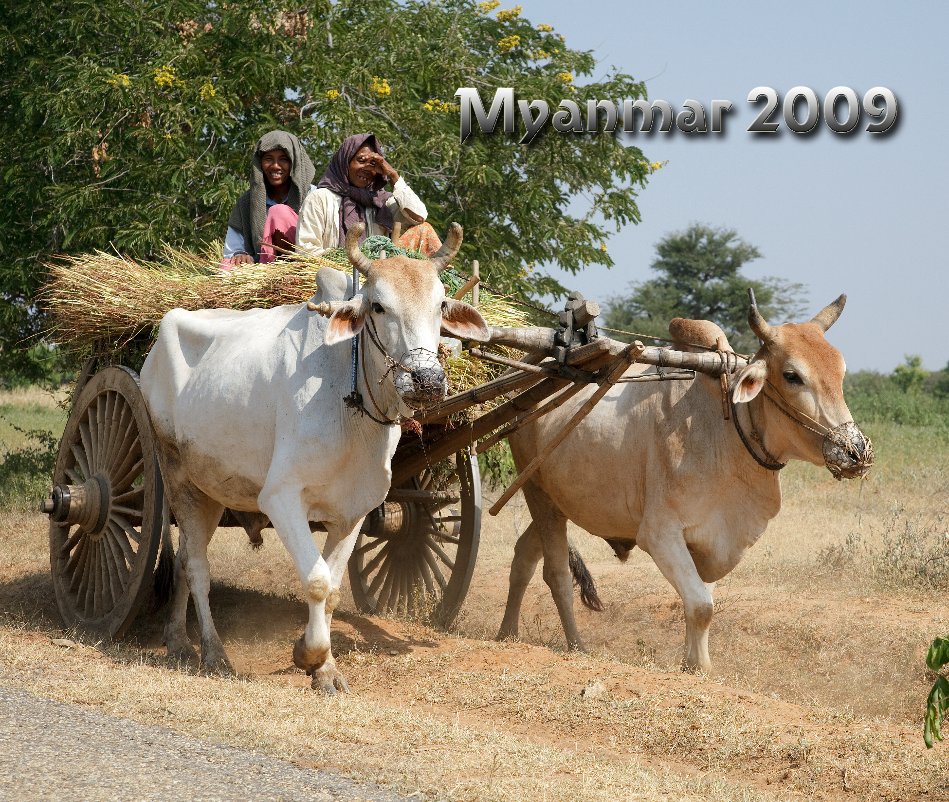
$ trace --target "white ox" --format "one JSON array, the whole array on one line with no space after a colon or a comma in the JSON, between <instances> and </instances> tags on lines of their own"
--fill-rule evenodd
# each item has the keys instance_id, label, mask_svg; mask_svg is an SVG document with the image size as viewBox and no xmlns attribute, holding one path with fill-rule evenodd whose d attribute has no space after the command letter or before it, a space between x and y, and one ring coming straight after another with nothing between
<instances>
[{"instance_id":1,"label":"white ox","mask_svg":"<svg viewBox=\"0 0 949 802\"><path fill-rule=\"evenodd\" d=\"M383 502L390 485L391 461L400 437L400 426L392 420L444 397L444 374L435 356L440 329L460 338L485 338L485 321L472 306L447 298L437 275L461 246L461 226L452 224L444 246L428 261L397 257L371 262L357 248L358 230L351 230L346 245L350 261L366 276L362 292L351 300L250 310L171 311L163 318L157 339L142 368L141 385L156 433L163 476L180 534L172 601L165 636L169 656L189 660L196 658L185 629L189 585L200 625L201 662L206 671L232 671L210 613L207 546L225 508L266 514L294 561L309 609L308 625L293 649L294 664L312 675L312 687L329 693L348 689L331 653L330 626L342 576L365 515ZM359 388L368 414L357 414L343 402L351 389L351 337L360 334ZM310 522L322 522L328 532L322 556L311 534Z\"/></svg>"},{"instance_id":2,"label":"white ox","mask_svg":"<svg viewBox=\"0 0 949 802\"><path fill-rule=\"evenodd\" d=\"M574 615L566 529L567 520L608 541L622 560L636 544L649 554L682 599L686 623L684 669L709 668L708 635L713 609L713 584L731 571L780 510L781 494L777 470L787 460L797 459L828 467L838 478L864 475L872 462L872 446L855 426L843 396L844 359L823 335L844 309L843 295L808 322L770 327L753 305L748 320L763 346L733 380L730 390L734 420L724 420L720 380L700 375L694 380L620 384L613 388L538 470L524 488L532 522L516 543L508 599L498 638L516 637L523 594L540 558L570 647L583 648ZM592 389L509 437L516 465L523 469L574 413ZM723 332L711 322L677 319L669 326L677 347L687 351L686 342L713 348Z\"/></svg>"}]
</instances>

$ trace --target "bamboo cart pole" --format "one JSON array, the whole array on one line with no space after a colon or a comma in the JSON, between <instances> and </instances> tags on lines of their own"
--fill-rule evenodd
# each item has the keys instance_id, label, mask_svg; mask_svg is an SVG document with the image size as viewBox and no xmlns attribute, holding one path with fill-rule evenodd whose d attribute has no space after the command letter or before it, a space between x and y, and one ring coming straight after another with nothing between
<instances>
[{"instance_id":1,"label":"bamboo cart pole","mask_svg":"<svg viewBox=\"0 0 949 802\"><path fill-rule=\"evenodd\" d=\"M528 374L535 384L510 400L470 422L460 426L444 436L424 446L421 452L393 462L392 469L392 485L396 486L427 466L433 464L470 445L484 435L505 424L513 418L537 404L569 382L567 379L546 378L537 382L536 375Z\"/></svg>"},{"instance_id":2,"label":"bamboo cart pole","mask_svg":"<svg viewBox=\"0 0 949 802\"><path fill-rule=\"evenodd\" d=\"M465 410L474 405L487 402L502 394L520 391L540 381L544 378L534 373L518 372L503 375L486 383L451 396L427 409L416 413L415 419L422 424L435 422Z\"/></svg>"},{"instance_id":3,"label":"bamboo cart pole","mask_svg":"<svg viewBox=\"0 0 949 802\"><path fill-rule=\"evenodd\" d=\"M568 400L585 388L585 384L573 383L545 403L536 407L523 417L516 418L503 428L490 437L480 442L475 451L479 454L487 450L522 426L542 416L548 412L562 405Z\"/></svg>"},{"instance_id":4,"label":"bamboo cart pole","mask_svg":"<svg viewBox=\"0 0 949 802\"><path fill-rule=\"evenodd\" d=\"M427 466L447 457L498 428L506 425L519 415L528 411L565 387L574 383L574 379L557 376L539 379L538 374L517 372L500 378L522 382L523 392L494 409L425 446L421 452L394 461L392 467L392 485L396 486ZM586 371L588 379L578 386L585 386L592 377L592 372L600 369L613 361L605 352L601 343L595 342L574 349L568 358L574 367ZM423 423L444 418L446 414L443 407L438 407L438 414L430 417L416 417ZM451 397L463 402L470 397L470 391ZM462 411L474 402L456 404L454 411ZM491 384L499 384L501 380L494 380Z\"/></svg>"},{"instance_id":5,"label":"bamboo cart pole","mask_svg":"<svg viewBox=\"0 0 949 802\"><path fill-rule=\"evenodd\" d=\"M544 448L516 478L489 511L492 516L497 515L514 494L527 482L545 460L579 424L639 356L645 347L641 342L637 341L626 346L618 356L612 369L605 375L597 389L581 406L573 416Z\"/></svg>"},{"instance_id":6,"label":"bamboo cart pole","mask_svg":"<svg viewBox=\"0 0 949 802\"><path fill-rule=\"evenodd\" d=\"M517 367L513 372L507 372L486 383L454 395L423 411L419 411L414 418L421 423L431 423L463 411L476 404L483 403L505 393L520 391L531 385L540 381L542 377L533 372L526 372ZM573 348L567 356L567 366L572 369L581 368L586 371L598 369L609 356L605 341L601 338L589 344ZM582 378L568 371L566 373L552 366L548 369L541 366L547 376L563 376L568 379Z\"/></svg>"},{"instance_id":7,"label":"bamboo cart pole","mask_svg":"<svg viewBox=\"0 0 949 802\"><path fill-rule=\"evenodd\" d=\"M451 296L456 300L461 300L470 290L472 293L472 305L477 307L478 303L478 292L480 281L480 270L478 260L473 260L471 277Z\"/></svg>"}]
</instances>

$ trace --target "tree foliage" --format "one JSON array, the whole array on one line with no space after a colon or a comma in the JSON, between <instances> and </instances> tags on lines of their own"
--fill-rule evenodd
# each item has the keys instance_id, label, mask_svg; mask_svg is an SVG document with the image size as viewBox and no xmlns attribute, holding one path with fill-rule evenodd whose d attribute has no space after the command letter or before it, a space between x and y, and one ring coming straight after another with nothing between
<instances>
[{"instance_id":1,"label":"tree foliage","mask_svg":"<svg viewBox=\"0 0 949 802\"><path fill-rule=\"evenodd\" d=\"M892 380L902 392L919 392L923 387L928 375L922 364L922 359L920 355L906 355L903 363L895 368L892 375Z\"/></svg>"},{"instance_id":2,"label":"tree foliage","mask_svg":"<svg viewBox=\"0 0 949 802\"><path fill-rule=\"evenodd\" d=\"M734 230L692 224L687 230L666 235L656 246L657 257L650 266L659 276L644 282L631 284L630 295L611 298L605 316L607 326L659 337L668 337L668 322L675 317L712 320L721 327L735 351L751 353L757 350L757 341L748 329L747 318L748 303L747 288L754 288L759 309L769 322L780 323L802 313L802 285L769 276L756 281L741 274L741 267L762 255L757 248L741 239Z\"/></svg>"},{"instance_id":3,"label":"tree foliage","mask_svg":"<svg viewBox=\"0 0 949 802\"><path fill-rule=\"evenodd\" d=\"M949 442L949 366L938 371L926 371L919 356L907 356L903 364L899 365L889 374L865 370L846 373L844 381L844 390L849 408L854 418L862 423L891 422L904 425L932 427L932 436L939 442Z\"/></svg>"},{"instance_id":4,"label":"tree foliage","mask_svg":"<svg viewBox=\"0 0 949 802\"><path fill-rule=\"evenodd\" d=\"M556 263L573 272L591 264L610 264L609 255L599 247L607 228L638 221L636 195L651 169L640 151L606 135L545 135L528 147L503 134L476 135L461 145L456 89L473 85L489 104L496 87L516 86L519 98L546 99L555 107L562 98L634 99L645 95L642 83L616 70L598 71L603 77L580 86L576 78L594 72L593 54L570 49L549 25L533 25L515 9L497 10L497 2L393 0L226 0L46 0L0 11L0 150L4 180L0 219L0 250L4 255L0 280L0 370L10 369L11 344L27 342L43 325L32 305L44 262L55 254L113 248L135 257L155 254L161 241L196 248L223 236L230 207L245 186L250 146L264 132L277 126L300 135L319 171L346 134L372 129L387 147L387 154L428 205L433 224L442 231L452 219L464 224L466 237L461 264L477 256L487 281L507 290L550 292L559 288L551 279L530 274L534 263ZM570 204L585 198L585 209Z\"/></svg>"}]
</instances>

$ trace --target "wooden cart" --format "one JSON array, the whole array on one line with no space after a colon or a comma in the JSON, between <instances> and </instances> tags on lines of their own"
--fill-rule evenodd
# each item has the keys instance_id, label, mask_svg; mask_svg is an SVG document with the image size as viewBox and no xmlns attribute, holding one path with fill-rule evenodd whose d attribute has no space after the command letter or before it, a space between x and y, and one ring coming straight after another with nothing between
<instances>
[{"instance_id":1,"label":"wooden cart","mask_svg":"<svg viewBox=\"0 0 949 802\"><path fill-rule=\"evenodd\" d=\"M392 486L385 503L368 515L348 567L355 604L365 613L424 613L426 618L447 626L457 616L470 584L479 545L482 500L477 455L525 423L558 406L591 384L596 387L564 430L519 477L491 510L496 512L579 421L636 360L661 367L645 380L692 379L694 369L715 375L735 370L734 354L684 352L624 343L598 336L593 323L598 307L576 294L569 299L558 328L491 328L490 344L515 348L527 355L515 360L474 346L473 356L503 365L507 370L492 381L452 396L418 416L422 432L405 432L394 457ZM135 371L102 357L88 360L80 377L58 453L51 494L40 508L50 516L50 561L56 600L65 625L117 639L127 631L159 582L171 582L170 516L148 414ZM493 409L458 424L458 416L480 404L502 399Z\"/></svg>"}]
</instances>

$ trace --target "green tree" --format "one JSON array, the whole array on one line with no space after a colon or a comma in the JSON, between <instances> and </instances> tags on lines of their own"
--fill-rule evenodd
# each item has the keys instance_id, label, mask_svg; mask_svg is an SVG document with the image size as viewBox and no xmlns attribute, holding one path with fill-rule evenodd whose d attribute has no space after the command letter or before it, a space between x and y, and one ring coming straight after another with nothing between
<instances>
[{"instance_id":1,"label":"green tree","mask_svg":"<svg viewBox=\"0 0 949 802\"><path fill-rule=\"evenodd\" d=\"M906 355L903 364L896 366L890 378L903 393L919 392L923 387L928 375L927 371L922 367L922 358L918 355Z\"/></svg>"},{"instance_id":2,"label":"green tree","mask_svg":"<svg viewBox=\"0 0 949 802\"><path fill-rule=\"evenodd\" d=\"M771 277L755 280L742 275L741 268L747 263L762 256L757 248L741 239L734 230L692 224L687 230L666 235L656 246L657 257L650 266L659 276L644 282L631 284L629 295L610 298L605 316L606 326L659 337L668 337L668 322L675 317L712 320L722 328L734 350L752 354L757 348L757 342L747 325L747 288L753 287L761 313L772 322L781 322L799 315L802 310L803 285Z\"/></svg>"},{"instance_id":3,"label":"green tree","mask_svg":"<svg viewBox=\"0 0 949 802\"><path fill-rule=\"evenodd\" d=\"M35 341L44 324L34 304L43 264L55 254L114 248L132 256L153 255L162 241L197 249L223 236L230 207L244 187L249 148L262 132L280 126L301 136L319 170L346 134L372 129L387 146L389 155L428 204L433 224L442 231L452 219L464 224L466 235L461 264L479 257L486 282L507 290L541 293L561 290L551 278L531 274L532 265L550 262L572 271L612 261L599 246L609 228L639 221L636 196L652 169L640 151L611 136L543 135L528 147L503 134L475 135L461 145L456 89L475 86L489 105L496 87L517 86L518 98L545 99L555 108L561 99L634 99L645 95L642 83L612 69L583 85L578 79L594 72L593 54L570 49L549 25L533 25L515 9L497 10L497 2L393 0L227 0L48 0L0 10L0 161L4 173L0 211L0 376L24 362L23 344Z\"/></svg>"},{"instance_id":4,"label":"green tree","mask_svg":"<svg viewBox=\"0 0 949 802\"><path fill-rule=\"evenodd\" d=\"M932 391L937 397L944 398L949 398L949 363L942 370L934 373L930 377L932 384Z\"/></svg>"}]
</instances>

